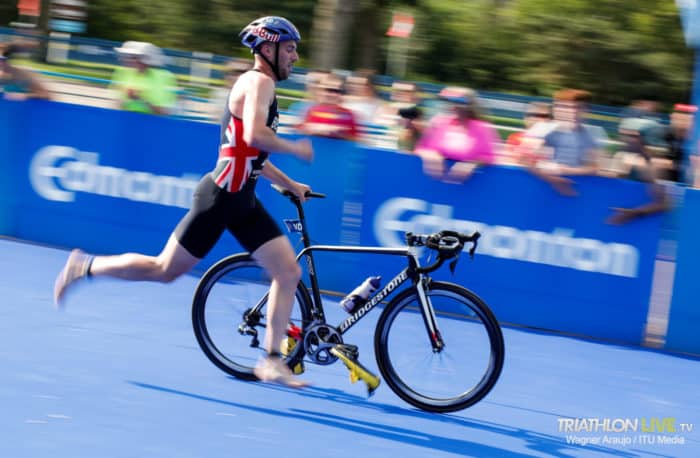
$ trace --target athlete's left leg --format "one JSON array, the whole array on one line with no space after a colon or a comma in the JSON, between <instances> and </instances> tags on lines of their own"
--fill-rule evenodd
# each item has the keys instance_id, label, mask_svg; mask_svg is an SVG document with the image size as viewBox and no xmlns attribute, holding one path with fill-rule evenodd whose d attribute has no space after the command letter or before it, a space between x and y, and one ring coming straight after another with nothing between
<instances>
[{"instance_id":1,"label":"athlete's left leg","mask_svg":"<svg viewBox=\"0 0 700 458\"><path fill-rule=\"evenodd\" d=\"M252 253L253 258L264 268L272 279L267 306L268 325L266 329L264 341L264 347L269 356L257 366L255 373L261 380L279 383L293 387L303 387L309 384L295 378L279 356L279 349L282 342L286 337L286 331L289 321L294 300L295 291L301 276L301 269L296 261L294 252L286 236L278 236L265 243Z\"/></svg>"}]
</instances>

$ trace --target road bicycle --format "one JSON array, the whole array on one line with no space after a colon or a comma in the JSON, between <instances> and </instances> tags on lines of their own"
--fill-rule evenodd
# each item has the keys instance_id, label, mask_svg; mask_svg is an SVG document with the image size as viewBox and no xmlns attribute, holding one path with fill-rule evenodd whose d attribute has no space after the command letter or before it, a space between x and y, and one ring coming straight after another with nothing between
<instances>
[{"instance_id":1,"label":"road bicycle","mask_svg":"<svg viewBox=\"0 0 700 458\"><path fill-rule=\"evenodd\" d=\"M405 233L406 247L395 248L331 245L312 245L301 201L289 191L275 187L296 206L298 220L284 220L291 232L300 232L303 245L296 261L305 260L309 287L301 280L296 289L292 314L282 354L289 367L296 373L302 372L307 364L328 365L340 360L349 368L351 381L364 380L371 394L379 384L379 378L359 363L357 346L345 342L347 332L377 306L384 308L376 324L374 347L377 365L384 380L401 399L418 408L433 412L451 412L467 408L484 398L494 386L500 375L504 360L504 341L498 321L485 302L474 293L457 284L433 280L429 275L449 260L452 272L466 243L472 243L468 253L473 257L480 233L468 235L452 231L443 231L431 234ZM239 379L256 380L253 369L263 352L258 336L266 326L266 303L270 280L247 252L226 257L212 266L199 281L193 298L192 315L194 333L203 352L218 368ZM407 258L407 266L351 313L335 326L327 322L313 252L363 253L401 256ZM421 251L427 251L434 257L426 267L420 264ZM309 198L324 198L322 193L308 193Z\"/></svg>"}]
</instances>

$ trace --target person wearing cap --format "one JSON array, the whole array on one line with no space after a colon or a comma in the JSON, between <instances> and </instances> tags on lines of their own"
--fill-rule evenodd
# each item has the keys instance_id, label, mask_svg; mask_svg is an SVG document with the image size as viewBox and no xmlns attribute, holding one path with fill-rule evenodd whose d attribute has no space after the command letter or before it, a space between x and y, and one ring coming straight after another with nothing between
<instances>
[{"instance_id":1,"label":"person wearing cap","mask_svg":"<svg viewBox=\"0 0 700 458\"><path fill-rule=\"evenodd\" d=\"M170 282L188 272L208 254L226 229L265 271L271 280L267 306L268 315L263 346L267 353L253 370L258 379L297 388L308 385L294 376L281 357L279 350L287 337L286 332L297 286L302 274L290 242L256 196L256 183L261 175L273 183L290 191L302 202L306 201L310 186L291 179L268 160L270 152L287 153L308 161L314 156L310 139L288 140L277 135L279 116L275 84L289 77L298 58L296 45L302 38L294 25L285 18L270 16L252 21L240 34L242 44L252 50L255 64L251 70L239 76L231 90L222 122L218 156L212 171L202 178L194 194L192 206L176 227L158 257L131 252L113 256L94 256L74 249L55 282L54 299L58 306L64 303L66 292L77 282L89 277L110 277L124 280Z\"/></svg>"},{"instance_id":2,"label":"person wearing cap","mask_svg":"<svg viewBox=\"0 0 700 458\"><path fill-rule=\"evenodd\" d=\"M321 81L319 85L319 102L309 107L303 120L297 127L302 132L308 135L312 135L354 141L358 139L358 127L354 113L349 109L341 106L342 98L344 91L344 80L338 75L329 72Z\"/></svg>"},{"instance_id":3,"label":"person wearing cap","mask_svg":"<svg viewBox=\"0 0 700 458\"><path fill-rule=\"evenodd\" d=\"M642 204L635 207L611 207L612 213L605 223L618 225L626 223L643 216L659 213L670 209L672 200L660 178L664 175L663 169L667 169L667 160L658 157L657 151L662 150L664 128L657 118L655 112L655 103L647 100L639 100L634 102L626 109L618 127L619 139L622 145L613 158L612 176L644 183L649 200ZM659 167L659 158L663 161Z\"/></svg>"},{"instance_id":4,"label":"person wearing cap","mask_svg":"<svg viewBox=\"0 0 700 458\"><path fill-rule=\"evenodd\" d=\"M46 99L51 99L50 92L38 78L30 72L19 68L13 65L10 60L11 56L18 52L21 52L26 45L10 42L12 43L0 43L0 92L4 93L5 99L22 100L31 98Z\"/></svg>"},{"instance_id":5,"label":"person wearing cap","mask_svg":"<svg viewBox=\"0 0 700 458\"><path fill-rule=\"evenodd\" d=\"M664 138L665 132L665 127L658 118L655 112L656 102L645 100L635 100L624 111L618 127L620 145L611 162L613 166L608 168L613 174L624 178L632 177L634 179L639 176L642 169L649 169L643 175L654 176L658 173L652 170L658 166L662 169L667 168L669 161L659 157L659 151L663 151L665 144Z\"/></svg>"},{"instance_id":6,"label":"person wearing cap","mask_svg":"<svg viewBox=\"0 0 700 458\"><path fill-rule=\"evenodd\" d=\"M120 108L129 111L162 115L171 114L177 102L177 79L171 72L164 68L164 57L160 48L150 43L134 41L127 41L120 47L115 49L124 65L116 69L113 75L111 88L117 92Z\"/></svg>"},{"instance_id":7,"label":"person wearing cap","mask_svg":"<svg viewBox=\"0 0 700 458\"><path fill-rule=\"evenodd\" d=\"M498 140L497 134L489 124L480 119L476 103L476 93L470 89L459 87L446 87L438 95L448 106L448 113L435 115L423 131L414 151L422 160L425 173L433 177L447 182L460 183L466 181L479 166L493 164L495 157L494 146Z\"/></svg>"}]
</instances>

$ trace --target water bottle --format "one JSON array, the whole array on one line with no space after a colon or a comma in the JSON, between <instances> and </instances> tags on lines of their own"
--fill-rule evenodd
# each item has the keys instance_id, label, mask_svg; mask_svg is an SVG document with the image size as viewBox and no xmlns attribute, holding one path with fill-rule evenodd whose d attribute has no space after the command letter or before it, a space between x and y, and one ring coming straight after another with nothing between
<instances>
[{"instance_id":1,"label":"water bottle","mask_svg":"<svg viewBox=\"0 0 700 458\"><path fill-rule=\"evenodd\" d=\"M339 303L345 311L351 314L355 312L360 307L365 304L370 295L380 286L381 276L372 276L367 278L364 282L357 287Z\"/></svg>"}]
</instances>

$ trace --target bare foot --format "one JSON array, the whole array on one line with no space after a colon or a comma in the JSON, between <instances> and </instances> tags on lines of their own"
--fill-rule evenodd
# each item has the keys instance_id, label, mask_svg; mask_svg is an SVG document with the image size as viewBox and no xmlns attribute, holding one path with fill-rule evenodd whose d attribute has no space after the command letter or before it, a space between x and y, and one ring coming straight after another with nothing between
<instances>
[{"instance_id":1,"label":"bare foot","mask_svg":"<svg viewBox=\"0 0 700 458\"><path fill-rule=\"evenodd\" d=\"M59 274L55 282L54 289L54 302L56 307L60 307L67 291L75 282L86 277L89 265L92 257L80 250L74 249L70 254L62 270Z\"/></svg>"},{"instance_id":2,"label":"bare foot","mask_svg":"<svg viewBox=\"0 0 700 458\"><path fill-rule=\"evenodd\" d=\"M259 361L253 372L260 381L268 383L274 383L293 388L303 388L309 386L311 383L296 378L281 358L274 356L269 356Z\"/></svg>"}]
</instances>

